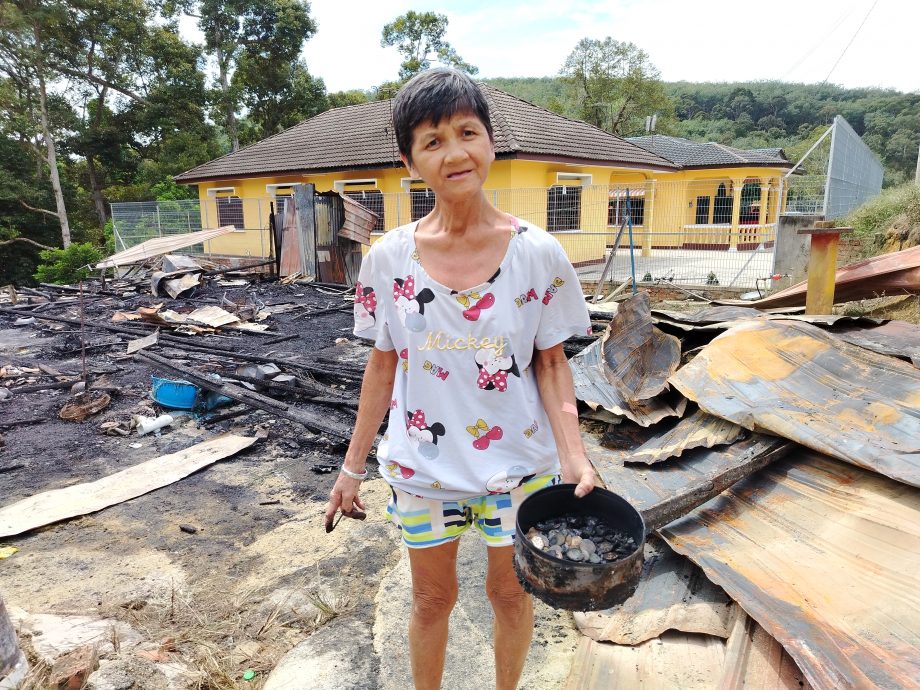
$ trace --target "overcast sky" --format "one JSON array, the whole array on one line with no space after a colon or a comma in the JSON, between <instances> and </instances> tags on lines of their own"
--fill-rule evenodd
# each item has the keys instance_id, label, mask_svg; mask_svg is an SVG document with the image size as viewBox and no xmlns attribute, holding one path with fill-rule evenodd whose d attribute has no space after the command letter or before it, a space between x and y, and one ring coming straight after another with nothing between
<instances>
[{"instance_id":1,"label":"overcast sky","mask_svg":"<svg viewBox=\"0 0 920 690\"><path fill-rule=\"evenodd\" d=\"M827 81L848 87L881 86L908 92L920 92L920 3L915 0L755 0L741 3L722 0L449 0L418 2L411 0L311 0L312 14L320 26L315 37L307 42L304 53L311 73L324 79L328 90L366 89L397 76L400 57L395 48L380 48L380 36L383 25L408 10L441 12L449 17L447 39L465 60L479 68L481 77L554 76L573 47L583 37L632 41L647 52L664 80L715 81L776 80L810 83ZM182 22L183 34L194 40L201 40L190 19Z\"/></svg>"}]
</instances>

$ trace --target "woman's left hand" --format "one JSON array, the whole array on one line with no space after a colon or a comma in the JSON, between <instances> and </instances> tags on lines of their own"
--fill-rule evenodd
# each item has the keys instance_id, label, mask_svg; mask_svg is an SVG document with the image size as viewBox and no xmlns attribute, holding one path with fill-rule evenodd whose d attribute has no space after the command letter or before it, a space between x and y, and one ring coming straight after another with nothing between
<instances>
[{"instance_id":1,"label":"woman's left hand","mask_svg":"<svg viewBox=\"0 0 920 690\"><path fill-rule=\"evenodd\" d=\"M562 476L563 482L577 484L575 491L575 495L580 498L586 495L592 491L595 485L595 480L596 474L590 462L586 456L583 455L576 458L572 458L562 462Z\"/></svg>"}]
</instances>

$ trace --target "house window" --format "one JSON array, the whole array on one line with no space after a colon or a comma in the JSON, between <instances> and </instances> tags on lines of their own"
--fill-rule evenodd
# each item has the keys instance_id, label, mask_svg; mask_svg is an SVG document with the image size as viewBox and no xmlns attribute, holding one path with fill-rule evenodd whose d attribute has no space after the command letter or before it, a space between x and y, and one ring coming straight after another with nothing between
<instances>
[{"instance_id":1,"label":"house window","mask_svg":"<svg viewBox=\"0 0 920 690\"><path fill-rule=\"evenodd\" d=\"M547 231L558 231L575 230L580 227L581 203L581 186L557 186L549 187L547 198Z\"/></svg>"},{"instance_id":2,"label":"house window","mask_svg":"<svg viewBox=\"0 0 920 690\"><path fill-rule=\"evenodd\" d=\"M383 233L385 224L384 221L384 198L382 193L378 190L369 190L365 191L345 191L346 195L369 210L377 214L378 218L372 232L377 233Z\"/></svg>"},{"instance_id":3,"label":"house window","mask_svg":"<svg viewBox=\"0 0 920 690\"><path fill-rule=\"evenodd\" d=\"M696 199L696 203L695 224L700 225L705 225L709 223L710 200L710 196L698 196Z\"/></svg>"},{"instance_id":4,"label":"house window","mask_svg":"<svg viewBox=\"0 0 920 690\"><path fill-rule=\"evenodd\" d=\"M713 212L713 224L730 224L732 220L733 198L729 194L724 183L721 183L718 188L717 194L714 201Z\"/></svg>"},{"instance_id":5,"label":"house window","mask_svg":"<svg viewBox=\"0 0 920 690\"><path fill-rule=\"evenodd\" d=\"M619 227L627 215L627 203L625 195L610 199L608 203L608 225ZM630 197L629 202L630 211L633 226L640 226L644 225L644 198L638 197Z\"/></svg>"},{"instance_id":6,"label":"house window","mask_svg":"<svg viewBox=\"0 0 920 690\"><path fill-rule=\"evenodd\" d=\"M428 187L423 189L414 189L410 190L411 209L411 220L416 221L422 218L433 210L435 203L435 196L433 191Z\"/></svg>"},{"instance_id":7,"label":"house window","mask_svg":"<svg viewBox=\"0 0 920 690\"><path fill-rule=\"evenodd\" d=\"M244 230L243 207L242 199L235 196L221 197L216 199L218 222L219 227L233 225L238 230Z\"/></svg>"},{"instance_id":8,"label":"house window","mask_svg":"<svg viewBox=\"0 0 920 690\"><path fill-rule=\"evenodd\" d=\"M282 219L286 210L286 203L293 198L291 194L277 194L274 199L275 205L275 212L282 214Z\"/></svg>"}]
</instances>

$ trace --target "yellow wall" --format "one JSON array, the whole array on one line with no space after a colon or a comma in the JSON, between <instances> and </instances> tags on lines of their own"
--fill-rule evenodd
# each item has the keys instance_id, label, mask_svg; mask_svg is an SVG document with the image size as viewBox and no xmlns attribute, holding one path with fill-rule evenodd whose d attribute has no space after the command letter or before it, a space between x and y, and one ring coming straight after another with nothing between
<instances>
[{"instance_id":1,"label":"yellow wall","mask_svg":"<svg viewBox=\"0 0 920 690\"><path fill-rule=\"evenodd\" d=\"M573 263L598 262L604 259L606 246L614 240L617 228L607 226L608 187L614 185L646 189L644 225L635 229L635 242L647 251L652 247L680 246L686 242L711 243L715 237L734 246L744 228L736 225L740 187L748 177L770 182L774 186L785 170L769 168L740 168L678 171L673 173L633 170L599 166L581 166L542 161L500 160L494 163L484 187L487 196L497 207L542 227L546 226L547 189L552 185L582 186L580 230L554 233ZM349 190L376 189L384 194L385 228L390 229L411 221L410 202L401 183L409 174L402 167L311 175L292 175L203 182L198 185L203 227L217 227L216 201L208 189L232 187L232 191L218 192L218 196L231 194L242 199L245 232L231 234L213 241L206 250L220 254L263 256L269 252L267 234L270 194L266 185L313 183L318 191L333 191L335 181L376 179L376 186L350 186ZM735 227L688 229L683 226L695 224L695 197L704 194L714 198L719 182L735 184ZM763 222L775 223L776 191L770 197L771 210ZM590 175L592 179L556 179L559 173L571 175ZM766 235L760 231L750 230L762 241ZM710 200L710 218L715 204ZM421 183L412 188L424 188Z\"/></svg>"}]
</instances>

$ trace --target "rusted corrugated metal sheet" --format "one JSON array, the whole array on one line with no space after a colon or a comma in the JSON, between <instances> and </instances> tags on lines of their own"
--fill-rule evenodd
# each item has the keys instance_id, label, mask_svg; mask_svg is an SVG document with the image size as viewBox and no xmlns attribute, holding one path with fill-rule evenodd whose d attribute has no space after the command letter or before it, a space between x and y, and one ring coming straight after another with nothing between
<instances>
[{"instance_id":1,"label":"rusted corrugated metal sheet","mask_svg":"<svg viewBox=\"0 0 920 690\"><path fill-rule=\"evenodd\" d=\"M860 328L847 329L834 333L841 339L861 347L883 354L906 359L912 362L914 366L920 368L920 325L902 321L891 321L880 326L868 329Z\"/></svg>"},{"instance_id":2,"label":"rusted corrugated metal sheet","mask_svg":"<svg viewBox=\"0 0 920 690\"><path fill-rule=\"evenodd\" d=\"M599 338L596 342L569 360L574 382L576 398L585 402L593 409L603 408L616 415L630 419L643 427L647 427L671 416L679 416L679 409L664 400L662 396L639 402L627 401L617 388L608 381L601 362L601 349L602 343Z\"/></svg>"},{"instance_id":3,"label":"rusted corrugated metal sheet","mask_svg":"<svg viewBox=\"0 0 920 690\"><path fill-rule=\"evenodd\" d=\"M742 613L737 619L726 646L724 668L721 679L715 687L719 690L759 689L768 690L812 690L812 687L793 659L776 640L769 635L755 620Z\"/></svg>"},{"instance_id":4,"label":"rusted corrugated metal sheet","mask_svg":"<svg viewBox=\"0 0 920 690\"><path fill-rule=\"evenodd\" d=\"M619 304L618 312L613 318L602 340L603 366L609 382L617 388L625 400L632 402L649 400L667 389L667 378L678 368L681 353L680 342L676 337L664 333L653 325L650 313L650 299L647 292L641 292Z\"/></svg>"},{"instance_id":5,"label":"rusted corrugated metal sheet","mask_svg":"<svg viewBox=\"0 0 920 690\"><path fill-rule=\"evenodd\" d=\"M740 483L689 516L664 528L661 533L676 551L691 558L793 656L811 684L820 689L918 687L920 672L920 490L804 449Z\"/></svg>"},{"instance_id":6,"label":"rusted corrugated metal sheet","mask_svg":"<svg viewBox=\"0 0 920 690\"><path fill-rule=\"evenodd\" d=\"M920 245L908 249L878 256L840 268L835 274L835 302L843 302L885 295L920 292ZM773 307L804 305L807 288L807 280L762 299L744 304L759 309ZM735 302L723 301L719 304L738 304Z\"/></svg>"},{"instance_id":7,"label":"rusted corrugated metal sheet","mask_svg":"<svg viewBox=\"0 0 920 690\"><path fill-rule=\"evenodd\" d=\"M746 433L742 427L732 422L698 410L693 414L681 420L672 428L652 438L630 453L628 461L650 465L662 462L673 457L680 457L684 451L701 447L708 448L733 442Z\"/></svg>"},{"instance_id":8,"label":"rusted corrugated metal sheet","mask_svg":"<svg viewBox=\"0 0 920 690\"><path fill-rule=\"evenodd\" d=\"M808 315L783 312L790 311L798 311L798 308L784 310L779 308L775 313L740 306L714 306L693 314L681 314L677 312L661 310L652 310L652 317L655 323L671 330L690 331L716 331L725 330L742 321L754 319L769 320L794 320L832 328L844 326L862 326L871 327L882 324L884 320L870 317L845 315Z\"/></svg>"},{"instance_id":9,"label":"rusted corrugated metal sheet","mask_svg":"<svg viewBox=\"0 0 920 690\"><path fill-rule=\"evenodd\" d=\"M649 466L624 463L630 456L629 450L611 450L600 445L598 438L592 435L584 435L584 440L593 464L606 486L620 495L642 512L654 511L654 506L682 491L688 486L710 480L726 471L745 463L755 456L775 453L790 442L784 439L754 433L748 438L728 446L711 449L697 449L690 455L665 463Z\"/></svg>"},{"instance_id":10,"label":"rusted corrugated metal sheet","mask_svg":"<svg viewBox=\"0 0 920 690\"><path fill-rule=\"evenodd\" d=\"M653 536L645 545L645 559L638 587L634 595L621 605L605 611L575 613L574 617L579 630L592 639L620 644L635 645L659 636L668 630L707 634L728 639L734 626L737 608L723 590L709 581L698 566L688 559L678 555L659 538Z\"/></svg>"},{"instance_id":11,"label":"rusted corrugated metal sheet","mask_svg":"<svg viewBox=\"0 0 920 690\"><path fill-rule=\"evenodd\" d=\"M725 644L720 638L704 635L666 632L659 638L645 642L637 646L625 646L595 641L586 637L582 638L572 662L572 668L564 690L676 690L712 690L721 675L724 662Z\"/></svg>"},{"instance_id":12,"label":"rusted corrugated metal sheet","mask_svg":"<svg viewBox=\"0 0 920 690\"><path fill-rule=\"evenodd\" d=\"M764 430L827 454L916 486L920 485L920 371L902 361L846 343L810 324L787 321L748 321L726 331L701 350L693 360L670 378L669 382L708 413L733 421L750 430Z\"/></svg>"}]
</instances>

